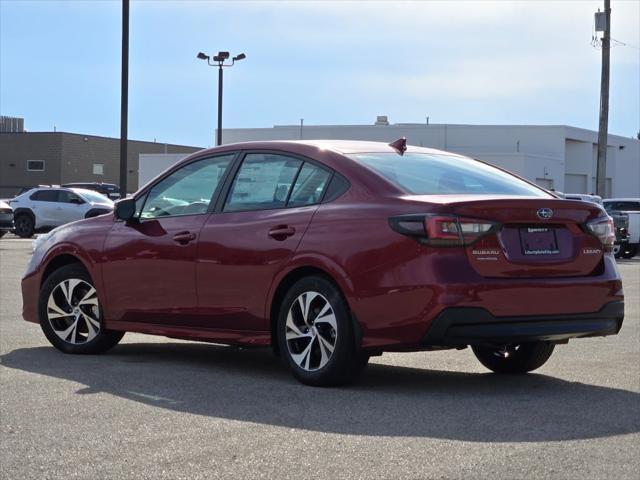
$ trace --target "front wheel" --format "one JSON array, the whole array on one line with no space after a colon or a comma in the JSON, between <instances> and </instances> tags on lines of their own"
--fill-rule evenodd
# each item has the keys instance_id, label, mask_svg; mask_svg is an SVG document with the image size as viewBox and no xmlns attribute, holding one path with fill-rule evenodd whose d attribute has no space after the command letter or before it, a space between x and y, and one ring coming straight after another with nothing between
<instances>
[{"instance_id":1,"label":"front wheel","mask_svg":"<svg viewBox=\"0 0 640 480\"><path fill-rule=\"evenodd\" d=\"M535 370L545 364L553 352L555 345L548 342L532 342L515 345L508 345L492 347L478 346L472 346L472 350L479 361L487 368L495 373L506 374L520 374L529 372Z\"/></svg>"},{"instance_id":2,"label":"front wheel","mask_svg":"<svg viewBox=\"0 0 640 480\"><path fill-rule=\"evenodd\" d=\"M350 311L346 302L337 288L328 280L320 276L312 276L301 279L290 288L281 305L277 327L277 334L279 349L285 361L296 378L304 384L316 386L331 386L347 384L355 379L365 367L369 357L356 348Z\"/></svg>"},{"instance_id":3,"label":"front wheel","mask_svg":"<svg viewBox=\"0 0 640 480\"><path fill-rule=\"evenodd\" d=\"M123 332L111 331L104 328L102 317L102 312L95 287L89 274L81 265L74 264L61 267L50 275L42 285L39 298L39 315L41 328L47 338L53 346L64 353L81 354L94 354L103 352L115 346L123 336Z\"/></svg>"}]
</instances>

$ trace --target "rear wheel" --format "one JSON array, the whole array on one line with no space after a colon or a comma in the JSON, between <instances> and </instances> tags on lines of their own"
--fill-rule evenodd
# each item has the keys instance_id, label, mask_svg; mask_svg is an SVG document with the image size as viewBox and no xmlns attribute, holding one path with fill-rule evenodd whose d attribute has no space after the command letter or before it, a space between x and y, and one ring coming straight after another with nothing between
<instances>
[{"instance_id":1,"label":"rear wheel","mask_svg":"<svg viewBox=\"0 0 640 480\"><path fill-rule=\"evenodd\" d=\"M316 386L330 386L347 384L355 379L365 367L369 357L356 348L352 323L349 309L339 290L328 280L318 275L301 279L293 285L286 295L281 305L277 328L279 349L285 361L296 378L304 384Z\"/></svg>"},{"instance_id":2,"label":"rear wheel","mask_svg":"<svg viewBox=\"0 0 640 480\"><path fill-rule=\"evenodd\" d=\"M543 365L550 357L554 349L555 345L548 342L533 342L516 345L508 345L492 347L476 346L472 346L472 350L479 361L487 368L495 373L508 374L520 374L529 372L535 370Z\"/></svg>"},{"instance_id":3,"label":"rear wheel","mask_svg":"<svg viewBox=\"0 0 640 480\"><path fill-rule=\"evenodd\" d=\"M42 285L39 298L39 315L41 327L45 335L52 345L64 353L83 354L94 354L103 352L115 346L123 336L124 332L109 331L104 328L102 317L102 312L95 287L89 274L80 264L64 266L53 272Z\"/></svg>"},{"instance_id":4,"label":"rear wheel","mask_svg":"<svg viewBox=\"0 0 640 480\"><path fill-rule=\"evenodd\" d=\"M14 220L14 233L22 238L28 238L33 236L34 230L34 220L30 215L22 214L17 216Z\"/></svg>"},{"instance_id":5,"label":"rear wheel","mask_svg":"<svg viewBox=\"0 0 640 480\"><path fill-rule=\"evenodd\" d=\"M622 248L622 252L621 254L622 258L629 259L633 258L637 253L637 245L630 245L632 246L627 246Z\"/></svg>"}]
</instances>

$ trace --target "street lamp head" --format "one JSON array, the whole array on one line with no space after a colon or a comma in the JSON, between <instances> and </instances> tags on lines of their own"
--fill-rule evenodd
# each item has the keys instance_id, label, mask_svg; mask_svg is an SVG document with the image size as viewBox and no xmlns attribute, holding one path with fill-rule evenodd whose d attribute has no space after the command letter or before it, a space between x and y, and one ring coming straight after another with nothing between
<instances>
[{"instance_id":1,"label":"street lamp head","mask_svg":"<svg viewBox=\"0 0 640 480\"><path fill-rule=\"evenodd\" d=\"M220 51L217 56L219 59L223 61L229 58L230 57L230 53L225 51Z\"/></svg>"},{"instance_id":2,"label":"street lamp head","mask_svg":"<svg viewBox=\"0 0 640 480\"><path fill-rule=\"evenodd\" d=\"M204 53L203 52L199 52L197 55L197 58L203 60L208 60L210 57Z\"/></svg>"},{"instance_id":3,"label":"street lamp head","mask_svg":"<svg viewBox=\"0 0 640 480\"><path fill-rule=\"evenodd\" d=\"M246 58L246 55L243 53L240 54L232 58L233 61L237 61L242 60Z\"/></svg>"}]
</instances>

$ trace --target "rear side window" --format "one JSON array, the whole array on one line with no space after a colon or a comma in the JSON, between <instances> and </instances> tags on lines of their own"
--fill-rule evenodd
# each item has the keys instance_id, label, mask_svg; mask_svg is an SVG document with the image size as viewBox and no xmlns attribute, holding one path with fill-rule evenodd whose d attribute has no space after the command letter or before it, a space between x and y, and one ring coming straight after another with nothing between
<instances>
[{"instance_id":1,"label":"rear side window","mask_svg":"<svg viewBox=\"0 0 640 480\"><path fill-rule=\"evenodd\" d=\"M40 190L31 195L30 199L35 201L54 202L58 201L58 190Z\"/></svg>"},{"instance_id":2,"label":"rear side window","mask_svg":"<svg viewBox=\"0 0 640 480\"><path fill-rule=\"evenodd\" d=\"M315 204L320 202L322 195L331 175L328 171L308 162L305 162L299 173L294 186L287 206L291 207L295 207Z\"/></svg>"},{"instance_id":3,"label":"rear side window","mask_svg":"<svg viewBox=\"0 0 640 480\"><path fill-rule=\"evenodd\" d=\"M394 153L372 153L368 154L354 154L349 156L365 165L409 193L419 195L464 194L489 194L544 197L553 198L550 194L512 175L484 163L467 158L450 155L407 153L402 156Z\"/></svg>"},{"instance_id":4,"label":"rear side window","mask_svg":"<svg viewBox=\"0 0 640 480\"><path fill-rule=\"evenodd\" d=\"M247 154L235 178L224 208L224 212L237 211L272 209L284 207L288 198L293 183L303 161L298 159L278 154L260 153L254 154Z\"/></svg>"}]
</instances>

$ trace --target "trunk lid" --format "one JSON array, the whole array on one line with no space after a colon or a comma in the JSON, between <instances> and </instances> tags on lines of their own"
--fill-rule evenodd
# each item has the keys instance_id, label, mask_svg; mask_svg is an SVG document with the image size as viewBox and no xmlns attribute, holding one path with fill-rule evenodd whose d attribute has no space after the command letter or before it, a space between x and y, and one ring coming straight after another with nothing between
<instances>
[{"instance_id":1,"label":"trunk lid","mask_svg":"<svg viewBox=\"0 0 640 480\"><path fill-rule=\"evenodd\" d=\"M481 275L487 277L540 277L585 276L593 274L600 268L604 252L603 245L597 237L587 231L585 226L588 221L607 215L598 205L585 202L551 198L506 197L466 195L421 196L423 200L433 204L440 213L456 214L460 217L496 222L496 228L464 249L472 267Z\"/></svg>"}]
</instances>

